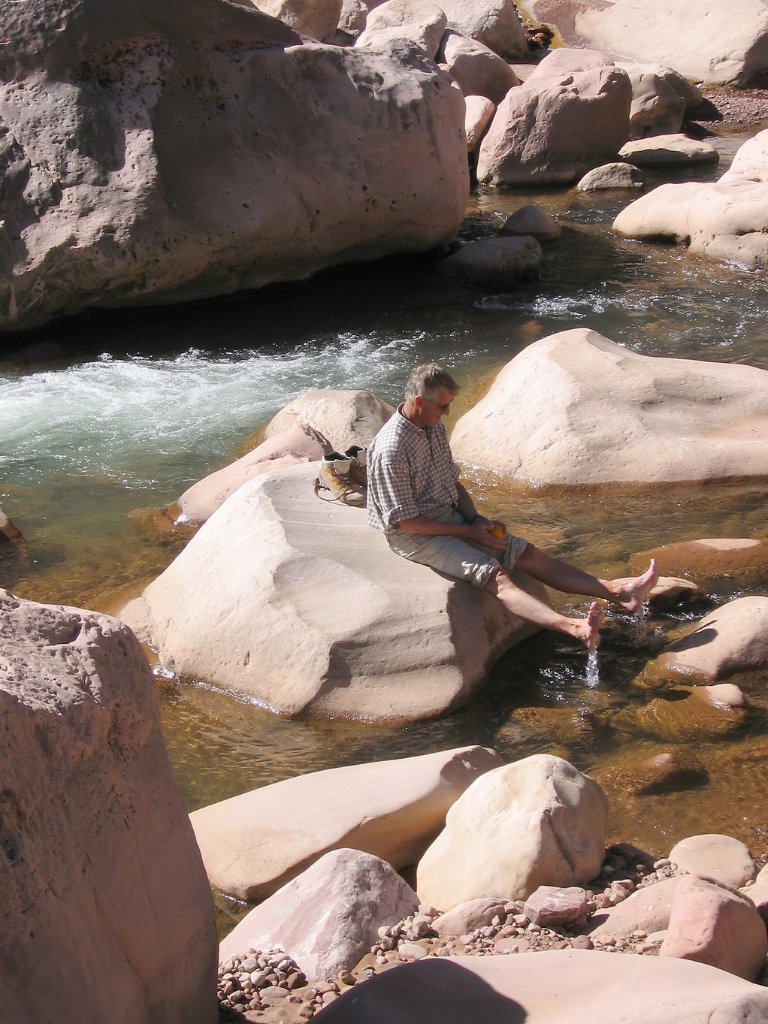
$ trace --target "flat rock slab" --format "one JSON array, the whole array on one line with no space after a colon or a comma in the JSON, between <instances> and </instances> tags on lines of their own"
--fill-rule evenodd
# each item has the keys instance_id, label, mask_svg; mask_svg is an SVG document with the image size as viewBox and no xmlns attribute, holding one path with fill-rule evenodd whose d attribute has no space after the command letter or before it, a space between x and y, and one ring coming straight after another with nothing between
<instances>
[{"instance_id":1,"label":"flat rock slab","mask_svg":"<svg viewBox=\"0 0 768 1024\"><path fill-rule=\"evenodd\" d=\"M650 166L685 165L707 163L718 163L719 155L716 149L708 143L691 139L682 134L669 134L648 137L627 142L619 151L619 156L637 166Z\"/></svg>"},{"instance_id":2,"label":"flat rock slab","mask_svg":"<svg viewBox=\"0 0 768 1024\"><path fill-rule=\"evenodd\" d=\"M429 958L388 971L350 990L315 1017L323 1024L415 1024L434 1021L444 1024L575 1024L709 1024L758 1024L768 1018L768 990L716 969L691 961L581 950L560 950L513 956L460 956L441 959Z\"/></svg>"},{"instance_id":3,"label":"flat rock slab","mask_svg":"<svg viewBox=\"0 0 768 1024\"><path fill-rule=\"evenodd\" d=\"M533 627L509 616L494 596L392 554L382 535L368 526L365 509L319 499L312 491L318 468L309 463L262 476L243 485L214 513L165 572L121 612L123 617L155 650L164 668L244 695L265 708L289 715L304 713L369 720L412 720L434 716L468 701L484 679L491 664L507 648L536 631ZM545 598L544 587L518 573L518 582Z\"/></svg>"},{"instance_id":4,"label":"flat rock slab","mask_svg":"<svg viewBox=\"0 0 768 1024\"><path fill-rule=\"evenodd\" d=\"M536 485L580 485L602 483L652 483L758 477L768 477L768 372L749 366L637 355L589 329L575 329L554 334L527 347L500 371L486 396L457 421L451 440L454 456L462 462Z\"/></svg>"},{"instance_id":5,"label":"flat rock slab","mask_svg":"<svg viewBox=\"0 0 768 1024\"><path fill-rule=\"evenodd\" d=\"M415 863L439 830L451 805L478 776L504 763L494 751L483 747L467 747L415 757L336 768L297 777L239 795L196 811L190 816L210 881L215 888L236 898L254 900L269 896L328 851L349 846L385 859L397 869Z\"/></svg>"}]
</instances>

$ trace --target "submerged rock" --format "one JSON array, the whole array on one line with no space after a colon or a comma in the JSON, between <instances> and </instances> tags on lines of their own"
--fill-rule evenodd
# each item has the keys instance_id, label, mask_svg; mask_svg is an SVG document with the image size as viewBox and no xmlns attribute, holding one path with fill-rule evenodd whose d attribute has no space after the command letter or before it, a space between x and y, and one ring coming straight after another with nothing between
<instances>
[{"instance_id":1,"label":"submerged rock","mask_svg":"<svg viewBox=\"0 0 768 1024\"><path fill-rule=\"evenodd\" d=\"M699 579L713 579L725 576L731 576L741 580L751 578L757 575L768 575L768 540L761 538L706 538L671 543L660 547L640 552L632 556L630 565L633 572L641 572L652 557L657 560L660 572L691 575Z\"/></svg>"}]
</instances>

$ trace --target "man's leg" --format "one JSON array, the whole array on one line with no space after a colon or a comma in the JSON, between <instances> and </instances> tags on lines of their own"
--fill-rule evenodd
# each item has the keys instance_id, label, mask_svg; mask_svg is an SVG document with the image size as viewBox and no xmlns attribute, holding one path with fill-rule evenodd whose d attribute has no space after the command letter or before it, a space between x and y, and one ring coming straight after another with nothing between
<instances>
[{"instance_id":1,"label":"man's leg","mask_svg":"<svg viewBox=\"0 0 768 1024\"><path fill-rule=\"evenodd\" d=\"M515 562L515 568L562 592L601 598L619 606L630 613L640 609L658 580L658 573L655 559L651 561L645 573L633 578L610 580L599 579L569 564L554 558L529 543Z\"/></svg>"},{"instance_id":2,"label":"man's leg","mask_svg":"<svg viewBox=\"0 0 768 1024\"><path fill-rule=\"evenodd\" d=\"M565 616L520 588L514 583L503 569L494 574L484 588L497 597L508 611L525 620L548 629L563 633L582 641L590 649L596 649L600 641L600 627L603 616L603 608L597 602L593 602L586 617L578 618Z\"/></svg>"}]
</instances>

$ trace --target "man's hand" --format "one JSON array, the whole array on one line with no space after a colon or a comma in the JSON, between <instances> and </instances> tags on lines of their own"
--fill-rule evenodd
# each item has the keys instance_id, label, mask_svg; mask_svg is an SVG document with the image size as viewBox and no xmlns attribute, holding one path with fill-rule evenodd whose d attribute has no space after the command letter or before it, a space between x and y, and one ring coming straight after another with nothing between
<instances>
[{"instance_id":1,"label":"man's hand","mask_svg":"<svg viewBox=\"0 0 768 1024\"><path fill-rule=\"evenodd\" d=\"M490 531L499 524L480 516L469 528L472 532L467 538L486 547L496 551L503 552L507 543L506 534L502 537L496 536Z\"/></svg>"}]
</instances>

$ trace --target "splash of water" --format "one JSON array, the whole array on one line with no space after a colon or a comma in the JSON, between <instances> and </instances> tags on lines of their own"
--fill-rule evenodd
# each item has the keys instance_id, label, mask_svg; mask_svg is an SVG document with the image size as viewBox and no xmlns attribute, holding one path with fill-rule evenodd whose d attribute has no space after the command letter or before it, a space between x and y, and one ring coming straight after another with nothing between
<instances>
[{"instance_id":1,"label":"splash of water","mask_svg":"<svg viewBox=\"0 0 768 1024\"><path fill-rule=\"evenodd\" d=\"M598 654L597 650L589 650L587 659L586 678L586 685L591 688L595 687L600 683L599 670Z\"/></svg>"}]
</instances>

